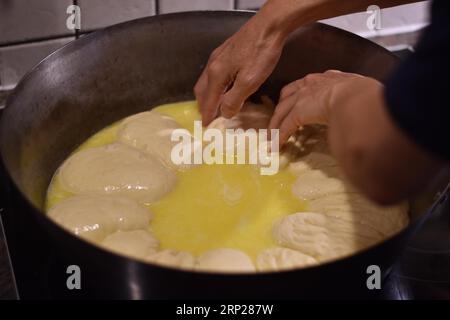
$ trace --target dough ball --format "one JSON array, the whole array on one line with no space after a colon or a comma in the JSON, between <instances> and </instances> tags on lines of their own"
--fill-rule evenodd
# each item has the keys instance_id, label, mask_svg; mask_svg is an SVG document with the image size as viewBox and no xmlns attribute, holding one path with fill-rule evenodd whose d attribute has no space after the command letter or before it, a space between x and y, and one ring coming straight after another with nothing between
<instances>
[{"instance_id":1,"label":"dough ball","mask_svg":"<svg viewBox=\"0 0 450 320\"><path fill-rule=\"evenodd\" d=\"M149 232L145 230L134 230L130 231L118 231L108 236L102 241L100 245L105 248L117 253L133 257L142 259L150 254L155 253L157 249L159 244L155 237Z\"/></svg>"},{"instance_id":2,"label":"dough ball","mask_svg":"<svg viewBox=\"0 0 450 320\"><path fill-rule=\"evenodd\" d=\"M243 129L241 130L255 129L257 134L259 129L267 129L273 112L273 108L266 96L263 104L256 104L252 102L245 102L239 113L230 119L219 117L210 123L207 129L217 129L221 131L224 136L225 136L226 129ZM243 139L235 138L233 145L229 145L225 152L227 156L229 156L235 153L234 149L239 150L238 148L243 148L247 161L249 156L254 154L258 154L257 144L251 147L244 133L238 135L238 137L243 137ZM225 139L222 144L226 146Z\"/></svg>"},{"instance_id":3,"label":"dough ball","mask_svg":"<svg viewBox=\"0 0 450 320\"><path fill-rule=\"evenodd\" d=\"M331 195L331 194L349 192L356 192L356 190L345 181L343 173L336 167L330 167L319 170L306 170L300 173L297 178L292 187L293 194L300 199L305 200L310 200Z\"/></svg>"},{"instance_id":4,"label":"dough ball","mask_svg":"<svg viewBox=\"0 0 450 320\"><path fill-rule=\"evenodd\" d=\"M150 111L137 114L127 118L122 122L118 132L118 140L123 143L139 149L148 154L156 156L167 166L173 169L186 168L192 166L188 164L184 165L178 165L173 162L171 158L172 148L180 142L172 142L171 139L172 132L176 129L184 129L175 120L170 117L154 111ZM189 141L192 137L186 129Z\"/></svg>"},{"instance_id":5,"label":"dough ball","mask_svg":"<svg viewBox=\"0 0 450 320\"><path fill-rule=\"evenodd\" d=\"M338 165L336 159L332 156L328 154L316 152L312 152L302 157L298 161L290 162L289 169L293 174L298 175L304 173L313 169L319 170L321 169L337 167Z\"/></svg>"},{"instance_id":6,"label":"dough ball","mask_svg":"<svg viewBox=\"0 0 450 320\"><path fill-rule=\"evenodd\" d=\"M131 230L144 228L148 227L152 215L149 210L128 198L118 196L114 197L95 195L77 195L62 201L51 208L48 213L49 217L62 226L79 236L86 239L94 241L101 241L108 235L118 230Z\"/></svg>"},{"instance_id":7,"label":"dough ball","mask_svg":"<svg viewBox=\"0 0 450 320\"><path fill-rule=\"evenodd\" d=\"M275 240L279 245L300 251L315 258L320 261L327 260L351 254L356 252L380 240L380 236L370 228L366 226L319 213L309 212L301 212L287 216L276 222L273 228L273 236Z\"/></svg>"},{"instance_id":8,"label":"dough ball","mask_svg":"<svg viewBox=\"0 0 450 320\"><path fill-rule=\"evenodd\" d=\"M194 256L188 252L172 250L163 250L147 256L146 260L158 264L174 267L186 268L190 269L194 268L196 262Z\"/></svg>"},{"instance_id":9,"label":"dough ball","mask_svg":"<svg viewBox=\"0 0 450 320\"><path fill-rule=\"evenodd\" d=\"M208 251L203 254L199 257L197 262L196 269L204 271L231 272L246 272L255 271L255 268L250 258L243 251L232 249L224 248L222 249L217 249Z\"/></svg>"},{"instance_id":10,"label":"dough ball","mask_svg":"<svg viewBox=\"0 0 450 320\"><path fill-rule=\"evenodd\" d=\"M260 271L280 271L278 270L297 268L312 265L317 263L316 259L310 256L296 250L289 249L289 248L276 247L274 248L270 248L263 251L258 255L256 262L257 269Z\"/></svg>"},{"instance_id":11,"label":"dough ball","mask_svg":"<svg viewBox=\"0 0 450 320\"><path fill-rule=\"evenodd\" d=\"M337 193L309 201L308 207L310 211L317 212L321 212L325 214L346 220L358 222L374 229L386 237L396 233L406 227L409 221L408 214L408 207L406 203L393 206L380 206L374 203L360 194L354 193Z\"/></svg>"},{"instance_id":12,"label":"dough ball","mask_svg":"<svg viewBox=\"0 0 450 320\"><path fill-rule=\"evenodd\" d=\"M207 129L217 129L223 132L224 134L226 129L235 129L240 128L240 122L236 120L238 119L233 118L229 119L223 117L219 117L215 119L208 125Z\"/></svg>"},{"instance_id":13,"label":"dough ball","mask_svg":"<svg viewBox=\"0 0 450 320\"><path fill-rule=\"evenodd\" d=\"M238 114L233 117L229 119L223 117L219 117L214 120L207 128L215 128L223 131L226 129L235 129L240 128L245 130L250 129L267 129L275 107L272 101L266 96L261 97L262 102L261 104L255 103L249 101L245 102Z\"/></svg>"},{"instance_id":14,"label":"dough ball","mask_svg":"<svg viewBox=\"0 0 450 320\"><path fill-rule=\"evenodd\" d=\"M138 150L119 143L115 143L110 145L83 150L74 154L65 161L60 170L59 177L62 187L67 190L73 193L108 194L122 195L130 197L142 203L151 203L160 199L166 194L172 190L176 182L176 173L164 166L157 158L143 153Z\"/></svg>"}]
</instances>

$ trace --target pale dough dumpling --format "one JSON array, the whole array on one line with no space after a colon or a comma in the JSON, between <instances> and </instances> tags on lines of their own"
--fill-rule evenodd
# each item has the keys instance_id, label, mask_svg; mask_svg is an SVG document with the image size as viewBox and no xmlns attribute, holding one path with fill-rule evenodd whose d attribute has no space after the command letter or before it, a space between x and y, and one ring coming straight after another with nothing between
<instances>
[{"instance_id":1,"label":"pale dough dumpling","mask_svg":"<svg viewBox=\"0 0 450 320\"><path fill-rule=\"evenodd\" d=\"M146 260L154 263L163 265L167 266L185 268L190 269L194 268L195 263L196 263L195 259L193 255L187 252L174 250L164 250L157 252L147 256Z\"/></svg>"},{"instance_id":2,"label":"pale dough dumpling","mask_svg":"<svg viewBox=\"0 0 450 320\"><path fill-rule=\"evenodd\" d=\"M300 251L317 259L322 261L354 253L364 248L381 240L382 238L376 231L364 225L319 213L309 212L301 212L287 216L276 222L273 228L273 237L279 245Z\"/></svg>"},{"instance_id":3,"label":"pale dough dumpling","mask_svg":"<svg viewBox=\"0 0 450 320\"><path fill-rule=\"evenodd\" d=\"M151 212L131 199L118 196L113 197L97 195L77 195L62 201L51 208L48 212L48 216L65 228L83 238L95 241L101 241L108 235L118 230L131 230L144 228L148 227L152 216Z\"/></svg>"},{"instance_id":4,"label":"pale dough dumpling","mask_svg":"<svg viewBox=\"0 0 450 320\"><path fill-rule=\"evenodd\" d=\"M234 129L241 128L245 130L252 128L253 129L266 129L268 126L275 107L272 101L267 96L261 97L262 103L260 104L254 103L249 101L245 102L239 113L230 119L219 117L209 124L208 128L214 128L223 131L226 129Z\"/></svg>"},{"instance_id":5,"label":"pale dough dumpling","mask_svg":"<svg viewBox=\"0 0 450 320\"><path fill-rule=\"evenodd\" d=\"M317 263L317 260L311 256L305 254L296 250L289 249L289 248L276 247L263 250L258 256L256 262L257 269L260 271L277 271L285 269L289 269L313 265Z\"/></svg>"},{"instance_id":6,"label":"pale dough dumpling","mask_svg":"<svg viewBox=\"0 0 450 320\"><path fill-rule=\"evenodd\" d=\"M208 125L207 129L219 129L225 137L226 129L243 129L241 130L257 129L254 132L257 137L257 130L259 129L267 129L274 108L272 102L265 96L262 104L256 104L252 102L246 102L243 106L239 113L230 119L222 117L218 117ZM247 160L250 154L256 155L258 151L258 144L250 145L249 140L245 136L246 132L241 134L237 134L232 144L226 145L226 141L224 139L223 144L226 148L225 152L227 156L236 155L236 150L242 149L244 152Z\"/></svg>"},{"instance_id":7,"label":"pale dough dumpling","mask_svg":"<svg viewBox=\"0 0 450 320\"><path fill-rule=\"evenodd\" d=\"M142 203L151 203L156 201L172 190L176 182L176 173L166 167L155 157L147 155L136 149L119 143L115 143L110 145L83 150L72 155L62 166L59 173L59 178L63 188L73 193L106 194L124 195L132 198Z\"/></svg>"},{"instance_id":8,"label":"pale dough dumpling","mask_svg":"<svg viewBox=\"0 0 450 320\"><path fill-rule=\"evenodd\" d=\"M305 200L312 200L317 198L331 195L331 194L347 192L357 192L350 184L345 181L343 173L336 167L329 167L321 170L306 170L300 173L297 178L292 187L293 194L300 199Z\"/></svg>"},{"instance_id":9,"label":"pale dough dumpling","mask_svg":"<svg viewBox=\"0 0 450 320\"><path fill-rule=\"evenodd\" d=\"M302 157L296 162L291 162L289 166L289 170L296 175L303 173L312 169L320 169L337 167L338 165L336 159L332 156L328 154L324 153L316 152L312 152Z\"/></svg>"},{"instance_id":10,"label":"pale dough dumpling","mask_svg":"<svg viewBox=\"0 0 450 320\"><path fill-rule=\"evenodd\" d=\"M131 231L118 231L106 237L100 244L103 247L114 252L136 258L143 259L157 250L159 244L155 237L148 231L144 230L133 230Z\"/></svg>"},{"instance_id":11,"label":"pale dough dumpling","mask_svg":"<svg viewBox=\"0 0 450 320\"><path fill-rule=\"evenodd\" d=\"M310 211L319 212L346 220L351 221L356 221L366 225L378 231L387 237L403 229L407 225L409 220L408 215L408 207L406 203L393 206L383 207L374 203L360 194L354 193L338 193L319 198L309 201L308 207Z\"/></svg>"},{"instance_id":12,"label":"pale dough dumpling","mask_svg":"<svg viewBox=\"0 0 450 320\"><path fill-rule=\"evenodd\" d=\"M255 267L252 262L250 258L243 252L239 250L225 248L208 251L204 253L199 257L197 262L196 269L206 271L233 272L246 272L255 271Z\"/></svg>"},{"instance_id":13,"label":"pale dough dumpling","mask_svg":"<svg viewBox=\"0 0 450 320\"><path fill-rule=\"evenodd\" d=\"M177 129L184 129L172 118L154 111L149 111L137 114L127 118L121 123L118 133L118 137L119 141L126 144L139 149L148 154L155 155L167 166L173 169L186 168L190 166L189 164L178 165L173 162L171 158L172 148L180 142L172 142L171 139L172 132ZM190 133L189 135L188 139L191 139Z\"/></svg>"}]
</instances>

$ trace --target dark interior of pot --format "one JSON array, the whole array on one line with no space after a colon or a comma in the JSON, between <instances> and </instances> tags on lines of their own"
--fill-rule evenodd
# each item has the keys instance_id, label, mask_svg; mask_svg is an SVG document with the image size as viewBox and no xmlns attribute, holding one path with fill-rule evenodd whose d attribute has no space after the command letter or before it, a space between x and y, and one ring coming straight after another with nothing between
<instances>
[{"instance_id":1,"label":"dark interior of pot","mask_svg":"<svg viewBox=\"0 0 450 320\"><path fill-rule=\"evenodd\" d=\"M106 126L124 117L167 102L193 99L193 87L212 50L220 44L251 17L251 13L235 12L224 12L204 13L198 12L168 15L138 20L115 26L82 38L51 55L24 78L8 101L1 128L1 147L5 165L17 186L36 207L43 208L47 188L54 172L65 158L89 136ZM358 73L384 80L397 63L397 59L386 50L366 40L346 32L321 24L313 24L297 31L291 38L276 70L259 91L270 95L276 100L282 86L311 72L321 72L332 69ZM422 206L429 206L430 202L427 197ZM423 212L423 208L418 208L412 212Z\"/></svg>"}]
</instances>

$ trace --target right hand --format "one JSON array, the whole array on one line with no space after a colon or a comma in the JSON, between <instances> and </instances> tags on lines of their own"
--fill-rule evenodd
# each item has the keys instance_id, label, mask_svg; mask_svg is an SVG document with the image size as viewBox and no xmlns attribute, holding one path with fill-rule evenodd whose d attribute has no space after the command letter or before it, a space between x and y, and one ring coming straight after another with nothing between
<instances>
[{"instance_id":1,"label":"right hand","mask_svg":"<svg viewBox=\"0 0 450 320\"><path fill-rule=\"evenodd\" d=\"M280 57L284 43L284 36L275 31L268 32L264 17L257 14L242 27L238 32L228 39L219 47L213 51L205 68L195 86L194 90L202 117L203 125L208 125L220 113L222 117L230 118L237 114L248 97L257 90L273 71Z\"/></svg>"}]
</instances>

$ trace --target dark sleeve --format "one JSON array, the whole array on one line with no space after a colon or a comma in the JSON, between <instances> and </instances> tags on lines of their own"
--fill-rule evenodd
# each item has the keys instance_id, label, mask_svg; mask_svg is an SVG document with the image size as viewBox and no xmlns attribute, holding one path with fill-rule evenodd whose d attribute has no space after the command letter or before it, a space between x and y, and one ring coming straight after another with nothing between
<instances>
[{"instance_id":1,"label":"dark sleeve","mask_svg":"<svg viewBox=\"0 0 450 320\"><path fill-rule=\"evenodd\" d=\"M450 162L450 143L449 139L450 115L450 0L438 0L433 3L432 12L432 22L425 30L415 52L410 55L397 69L386 83L385 96L390 114L398 126L402 129L418 144L427 150Z\"/></svg>"}]
</instances>

